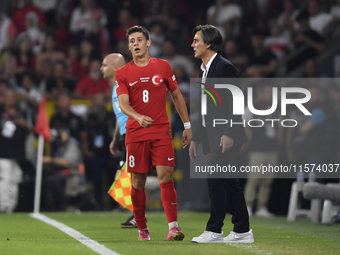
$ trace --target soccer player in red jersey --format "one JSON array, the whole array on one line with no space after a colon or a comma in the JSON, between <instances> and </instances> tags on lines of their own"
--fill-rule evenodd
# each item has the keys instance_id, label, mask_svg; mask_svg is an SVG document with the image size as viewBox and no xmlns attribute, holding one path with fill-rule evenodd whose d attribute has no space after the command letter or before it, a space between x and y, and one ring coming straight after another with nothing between
<instances>
[{"instance_id":1,"label":"soccer player in red jersey","mask_svg":"<svg viewBox=\"0 0 340 255\"><path fill-rule=\"evenodd\" d=\"M151 44L149 31L141 26L134 26L127 30L128 47L134 59L116 71L117 91L120 107L123 113L129 116L126 127L127 172L132 173L132 187L131 196L134 209L133 209L139 232L139 240L151 240L145 217L145 189L146 176L151 166L155 167L160 185L162 202L169 226L169 233L166 240L183 240L184 234L178 226L177 217L177 196L172 178L175 164L174 147L173 147L169 121L166 110L166 94L168 90L184 125L182 143L184 149L190 144L191 128L185 103L170 65L167 61L150 57L147 49Z\"/></svg>"}]
</instances>

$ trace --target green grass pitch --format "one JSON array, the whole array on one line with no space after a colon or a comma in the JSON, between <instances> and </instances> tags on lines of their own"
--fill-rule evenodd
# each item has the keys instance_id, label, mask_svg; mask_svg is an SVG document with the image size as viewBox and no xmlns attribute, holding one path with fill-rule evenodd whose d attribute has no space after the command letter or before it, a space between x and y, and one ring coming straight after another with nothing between
<instances>
[{"instance_id":1,"label":"green grass pitch","mask_svg":"<svg viewBox=\"0 0 340 255\"><path fill-rule=\"evenodd\" d=\"M254 231L255 243L239 245L215 244L192 244L190 239L201 234L205 228L208 214L185 212L179 212L179 224L186 236L182 242L166 241L168 227L164 213L147 213L148 224L152 241L142 242L137 240L138 234L136 229L120 229L119 223L125 221L129 215L129 212L121 213L106 212L108 213L83 213L79 214L69 213L48 213L44 215L63 223L116 252L123 255L156 255L207 254L262 254L311 255L318 254L323 255L340 254L340 225L326 226L311 223L306 217L294 222L287 222L286 218L280 217L269 219L251 218L251 227ZM7 255L38 255L97 254L76 240L55 228L45 223L32 218L27 214L0 214L0 255ZM223 230L225 235L232 231L231 217L227 214Z\"/></svg>"}]
</instances>

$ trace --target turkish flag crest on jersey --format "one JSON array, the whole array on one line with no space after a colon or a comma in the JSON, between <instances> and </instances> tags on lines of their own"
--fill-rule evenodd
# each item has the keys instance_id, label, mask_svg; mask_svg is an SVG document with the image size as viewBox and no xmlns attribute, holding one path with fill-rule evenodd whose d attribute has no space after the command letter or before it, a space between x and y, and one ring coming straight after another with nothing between
<instances>
[{"instance_id":1,"label":"turkish flag crest on jersey","mask_svg":"<svg viewBox=\"0 0 340 255\"><path fill-rule=\"evenodd\" d=\"M162 84L164 83L164 79L163 79L162 75L158 74L155 74L152 78L152 82L154 85L154 86L158 87Z\"/></svg>"}]
</instances>

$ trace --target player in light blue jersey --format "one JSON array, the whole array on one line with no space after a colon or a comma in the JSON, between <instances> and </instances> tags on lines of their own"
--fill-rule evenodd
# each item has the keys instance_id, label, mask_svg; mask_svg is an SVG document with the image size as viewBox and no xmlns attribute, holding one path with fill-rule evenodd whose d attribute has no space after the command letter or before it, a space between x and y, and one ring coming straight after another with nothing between
<instances>
[{"instance_id":1,"label":"player in light blue jersey","mask_svg":"<svg viewBox=\"0 0 340 255\"><path fill-rule=\"evenodd\" d=\"M116 85L115 74L117 69L125 64L125 58L120 54L114 53L106 56L103 60L101 70L103 74L104 78L108 79L113 86L112 99L112 104L113 108L116 118L116 125L115 130L112 141L110 144L110 150L111 154L115 155L121 152L121 161L124 163L126 156L125 144L125 140L126 128L125 128L128 118L128 116L121 112L121 111L116 90ZM135 219L133 213L130 218L126 222L119 224L123 228L135 228L137 227Z\"/></svg>"}]
</instances>

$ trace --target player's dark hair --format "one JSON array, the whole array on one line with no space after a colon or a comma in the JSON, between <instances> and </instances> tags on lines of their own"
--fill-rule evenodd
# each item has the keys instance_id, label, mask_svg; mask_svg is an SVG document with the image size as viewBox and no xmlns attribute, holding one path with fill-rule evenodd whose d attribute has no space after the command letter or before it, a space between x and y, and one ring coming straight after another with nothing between
<instances>
[{"instance_id":1,"label":"player's dark hair","mask_svg":"<svg viewBox=\"0 0 340 255\"><path fill-rule=\"evenodd\" d=\"M221 34L217 28L215 26L211 25L199 25L194 28L193 32L194 36L198 31L201 31L202 33L202 37L205 44L210 44L210 45L209 49L221 54L223 45L223 39Z\"/></svg>"},{"instance_id":2,"label":"player's dark hair","mask_svg":"<svg viewBox=\"0 0 340 255\"><path fill-rule=\"evenodd\" d=\"M142 34L145 36L146 40L150 40L150 34L148 30L145 27L137 25L136 26L130 27L130 28L125 31L127 31L126 36L127 40L129 40L129 36L133 33L138 32L144 33Z\"/></svg>"}]
</instances>

